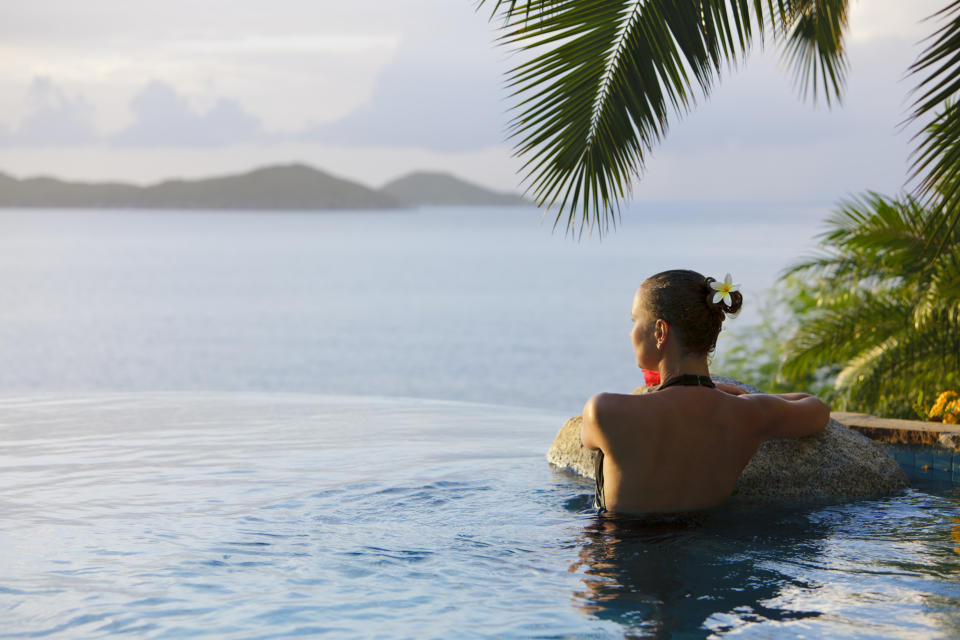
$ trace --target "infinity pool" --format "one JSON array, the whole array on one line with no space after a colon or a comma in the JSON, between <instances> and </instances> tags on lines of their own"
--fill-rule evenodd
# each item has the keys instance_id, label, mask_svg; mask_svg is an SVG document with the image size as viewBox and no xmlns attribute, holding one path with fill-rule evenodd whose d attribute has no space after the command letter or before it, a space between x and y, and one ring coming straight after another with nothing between
<instances>
[{"instance_id":1,"label":"infinity pool","mask_svg":"<svg viewBox=\"0 0 960 640\"><path fill-rule=\"evenodd\" d=\"M590 509L592 485L546 464L543 453L566 416L541 411L450 402L281 394L129 393L0 397L0 638L67 637L169 637L266 638L319 635L341 638L446 638L797 637L955 637L960 635L960 498L948 482L876 500L765 511L719 510L698 526L657 526L599 520Z\"/></svg>"}]
</instances>

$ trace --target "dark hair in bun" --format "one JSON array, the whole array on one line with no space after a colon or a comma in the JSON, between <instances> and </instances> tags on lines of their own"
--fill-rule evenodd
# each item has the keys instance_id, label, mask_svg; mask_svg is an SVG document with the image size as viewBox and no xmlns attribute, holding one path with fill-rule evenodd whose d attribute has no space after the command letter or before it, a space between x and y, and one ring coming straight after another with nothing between
<instances>
[{"instance_id":1,"label":"dark hair in bun","mask_svg":"<svg viewBox=\"0 0 960 640\"><path fill-rule=\"evenodd\" d=\"M716 291L709 285L714 282L719 282L715 279L707 276L705 280L709 289L707 297L707 304L711 307L717 307L723 311L725 316L736 317L739 313L742 306L742 294L738 291L733 291L729 293L732 302L728 305L724 299L722 299L715 303L713 302Z\"/></svg>"},{"instance_id":2,"label":"dark hair in bun","mask_svg":"<svg viewBox=\"0 0 960 640\"><path fill-rule=\"evenodd\" d=\"M682 345L691 353L705 355L713 352L723 321L729 315L734 316L741 310L743 300L740 291L730 292L731 305L722 300L713 303L715 291L709 284L717 281L691 270L670 270L656 274L645 280L641 287L645 303L655 318L662 318L678 334Z\"/></svg>"}]
</instances>

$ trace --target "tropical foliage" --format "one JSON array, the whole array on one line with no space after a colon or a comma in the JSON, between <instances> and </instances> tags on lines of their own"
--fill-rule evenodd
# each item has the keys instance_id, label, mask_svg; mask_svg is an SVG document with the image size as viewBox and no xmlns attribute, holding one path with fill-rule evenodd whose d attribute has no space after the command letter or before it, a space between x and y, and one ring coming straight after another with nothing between
<instances>
[{"instance_id":1,"label":"tropical foliage","mask_svg":"<svg viewBox=\"0 0 960 640\"><path fill-rule=\"evenodd\" d=\"M929 224L935 213L908 196L893 200L873 193L843 204L828 222L828 231L822 235L819 254L792 267L769 294L761 310L761 324L731 332L713 368L771 392L805 390L826 399L836 410L855 410L891 417L952 419L954 406L940 391L960 383L960 232L944 237ZM927 250L932 242L944 246L939 253Z\"/></svg>"},{"instance_id":2,"label":"tropical foliage","mask_svg":"<svg viewBox=\"0 0 960 640\"><path fill-rule=\"evenodd\" d=\"M541 206L557 206L557 223L567 214L567 230L604 229L619 217L619 207L633 180L642 173L646 157L666 134L671 117L682 116L706 95L727 67L740 63L756 41L779 45L802 93L831 103L840 97L847 67L844 46L849 0L477 0L502 21L502 40L523 52L508 81L517 102L511 129L518 155L524 158L525 186ZM960 90L960 0L953 0L937 16L940 27L928 41L927 49L909 70L918 80L910 119L921 122L913 169L917 200L944 213L930 218L941 234L949 235L960 222L960 112L949 102Z\"/></svg>"},{"instance_id":3,"label":"tropical foliage","mask_svg":"<svg viewBox=\"0 0 960 640\"><path fill-rule=\"evenodd\" d=\"M834 408L863 411L894 417L914 417L914 404L960 382L960 228L945 234L930 224L938 211L908 196L896 200L872 193L844 204L828 221L829 229L822 237L820 254L792 267L788 276L803 284L806 294L816 299L816 306L795 317L796 329L783 348L782 377L795 382L807 376L836 372L833 388ZM939 253L929 252L931 244L943 246Z\"/></svg>"},{"instance_id":4,"label":"tropical foliage","mask_svg":"<svg viewBox=\"0 0 960 640\"><path fill-rule=\"evenodd\" d=\"M785 336L793 335L803 318L817 307L817 296L807 282L795 276L787 276L759 299L760 322L746 327L733 326L730 330L725 326L710 368L720 374L747 382L767 392L780 393L802 390L816 395L829 402L834 397L834 382L841 367L835 364L825 365L809 371L785 373L784 366L787 355L785 351Z\"/></svg>"}]
</instances>

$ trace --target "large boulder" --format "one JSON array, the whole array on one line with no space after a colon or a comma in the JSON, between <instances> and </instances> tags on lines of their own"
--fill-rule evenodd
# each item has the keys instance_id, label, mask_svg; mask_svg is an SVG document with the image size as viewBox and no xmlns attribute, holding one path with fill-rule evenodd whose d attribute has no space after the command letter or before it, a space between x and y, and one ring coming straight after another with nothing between
<instances>
[{"instance_id":1,"label":"large boulder","mask_svg":"<svg viewBox=\"0 0 960 640\"><path fill-rule=\"evenodd\" d=\"M738 479L731 499L740 502L789 503L795 502L844 500L895 493L909 486L908 478L896 461L887 454L878 443L830 418L827 428L819 434L798 439L771 440L761 445ZM596 453L583 447L580 441L581 415L568 420L560 430L547 455L547 461L586 477L594 479ZM755 388L730 378L713 376L714 381L736 385L751 392L760 392ZM644 393L653 389L642 386L633 393Z\"/></svg>"}]
</instances>

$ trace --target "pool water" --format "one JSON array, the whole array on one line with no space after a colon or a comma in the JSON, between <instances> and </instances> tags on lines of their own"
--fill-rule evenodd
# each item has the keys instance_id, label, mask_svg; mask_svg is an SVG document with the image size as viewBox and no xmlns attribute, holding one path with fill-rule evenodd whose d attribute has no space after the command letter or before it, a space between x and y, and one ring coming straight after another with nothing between
<instances>
[{"instance_id":1,"label":"pool water","mask_svg":"<svg viewBox=\"0 0 960 640\"><path fill-rule=\"evenodd\" d=\"M289 394L173 393L35 394L0 397L0 510L0 638L129 636L144 637L274 638L319 635L341 638L393 638L852 637L943 638L960 636L960 496L950 482L928 483L899 495L857 502L755 511L719 508L697 526L599 520L591 510L592 484L548 465L543 454L566 416L538 410L452 402Z\"/></svg>"}]
</instances>

